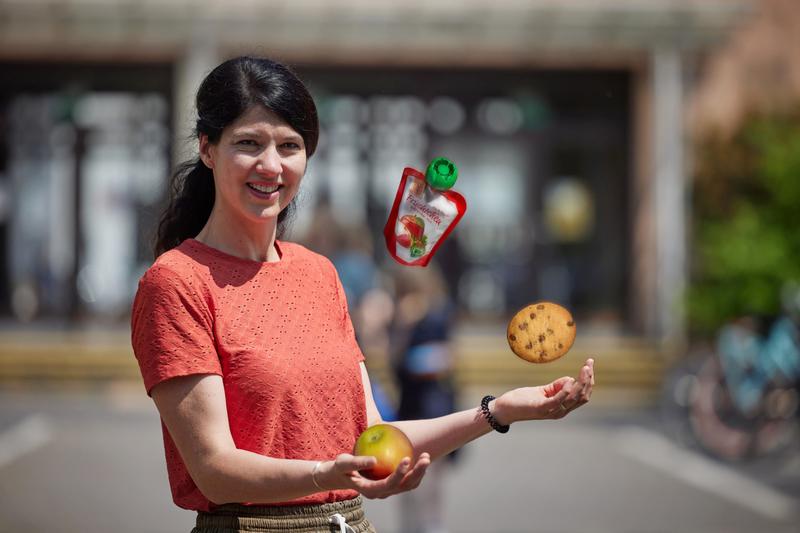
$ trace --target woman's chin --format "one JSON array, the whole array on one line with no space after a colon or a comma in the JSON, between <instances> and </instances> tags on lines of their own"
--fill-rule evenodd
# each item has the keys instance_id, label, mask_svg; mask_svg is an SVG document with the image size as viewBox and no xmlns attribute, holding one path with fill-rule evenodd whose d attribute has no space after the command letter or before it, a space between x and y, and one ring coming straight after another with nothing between
<instances>
[{"instance_id":1,"label":"woman's chin","mask_svg":"<svg viewBox=\"0 0 800 533\"><path fill-rule=\"evenodd\" d=\"M254 223L260 224L275 223L280 213L280 209L276 206L262 207L264 206L253 206L248 211L248 218Z\"/></svg>"}]
</instances>

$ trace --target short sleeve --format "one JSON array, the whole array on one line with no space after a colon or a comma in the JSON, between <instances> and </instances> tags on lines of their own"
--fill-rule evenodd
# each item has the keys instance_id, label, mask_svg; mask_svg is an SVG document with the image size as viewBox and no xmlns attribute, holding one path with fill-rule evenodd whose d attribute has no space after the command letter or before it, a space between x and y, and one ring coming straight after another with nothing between
<instances>
[{"instance_id":1,"label":"short sleeve","mask_svg":"<svg viewBox=\"0 0 800 533\"><path fill-rule=\"evenodd\" d=\"M203 296L197 281L193 282L191 276L182 276L163 266L155 265L146 272L140 281L133 305L131 323L132 347L139 365L148 395L155 385L172 378L196 374L223 374L213 335L213 321L208 302Z\"/></svg>"}]
</instances>

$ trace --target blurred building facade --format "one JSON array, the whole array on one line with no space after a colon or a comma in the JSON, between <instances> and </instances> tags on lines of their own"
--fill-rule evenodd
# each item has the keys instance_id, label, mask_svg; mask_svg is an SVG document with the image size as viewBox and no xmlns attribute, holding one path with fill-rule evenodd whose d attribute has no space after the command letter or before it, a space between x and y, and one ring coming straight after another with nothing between
<instances>
[{"instance_id":1,"label":"blurred building facade","mask_svg":"<svg viewBox=\"0 0 800 533\"><path fill-rule=\"evenodd\" d=\"M140 273L150 264L149 242L172 163L190 156L193 94L201 78L222 59L239 54L265 55L290 63L310 87L318 103L323 130L318 154L312 160L293 237L303 239L317 206L326 204L343 225L362 228L374 244L378 261L387 261L380 232L404 166L423 168L432 157L446 155L462 170L457 188L469 201L467 217L438 255L460 307L470 317L500 319L534 299L552 299L571 307L580 321L662 341L680 341L684 333L679 303L686 278L687 173L690 167L684 113L704 58L754 13L754 3L743 0L500 0L490 3L474 0L299 0L289 3L248 0L0 0L0 265L0 314L18 319L125 316Z\"/></svg>"}]
</instances>

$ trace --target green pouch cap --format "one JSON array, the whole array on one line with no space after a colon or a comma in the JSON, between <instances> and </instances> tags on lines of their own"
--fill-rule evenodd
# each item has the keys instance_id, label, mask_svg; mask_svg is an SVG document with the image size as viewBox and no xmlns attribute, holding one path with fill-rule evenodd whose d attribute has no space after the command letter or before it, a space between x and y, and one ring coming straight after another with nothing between
<instances>
[{"instance_id":1,"label":"green pouch cap","mask_svg":"<svg viewBox=\"0 0 800 533\"><path fill-rule=\"evenodd\" d=\"M458 170L454 163L448 159L443 157L437 157L429 165L426 172L426 181L432 188L442 190L450 189L456 182L458 175Z\"/></svg>"}]
</instances>

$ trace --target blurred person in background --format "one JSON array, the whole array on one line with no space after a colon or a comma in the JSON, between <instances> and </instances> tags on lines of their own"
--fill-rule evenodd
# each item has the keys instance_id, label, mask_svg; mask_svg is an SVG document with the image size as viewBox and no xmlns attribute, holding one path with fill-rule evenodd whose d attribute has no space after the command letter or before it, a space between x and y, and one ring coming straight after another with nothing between
<instances>
[{"instance_id":1,"label":"blurred person in background","mask_svg":"<svg viewBox=\"0 0 800 533\"><path fill-rule=\"evenodd\" d=\"M342 285L330 261L300 245L282 240L308 161L316 147L319 133L316 107L305 86L286 66L264 58L238 57L221 63L202 81L196 97L199 156L178 167L173 177L170 201L161 219L155 246L156 261L141 278L132 311L132 343L146 389L161 416L168 473L174 503L199 512L194 533L225 531L375 531L363 513L361 496L380 499L417 488L430 462L495 429L504 433L516 421L560 418L590 400L594 380L592 359L587 360L576 378L564 377L543 386L515 389L474 408L431 419L394 422L411 440L417 457L405 458L391 475L381 480L368 480L358 472L376 465L376 458L350 454L361 431L382 420L373 398L363 356L355 338Z\"/></svg>"},{"instance_id":2,"label":"blurred person in background","mask_svg":"<svg viewBox=\"0 0 800 533\"><path fill-rule=\"evenodd\" d=\"M383 363L387 363L389 348L389 326L394 312L392 299L384 285L381 273L373 258L373 247L367 228L340 228L341 234L340 245L330 258L338 272L346 297L354 328L357 343L368 359L382 359ZM383 421L393 421L398 419L397 412L383 386L379 380L371 380L372 394Z\"/></svg>"},{"instance_id":3,"label":"blurred person in background","mask_svg":"<svg viewBox=\"0 0 800 533\"><path fill-rule=\"evenodd\" d=\"M455 410L456 394L454 379L454 353L450 342L455 318L455 310L438 264L432 261L426 268L398 268L394 277L396 309L393 325L392 346L395 351L393 358L400 398L398 416L401 420L433 418L447 415ZM417 490L402 495L402 531L408 533L444 533L443 498L444 480L448 467L457 458L455 450L444 459L433 464L427 471L425 481Z\"/></svg>"}]
</instances>

